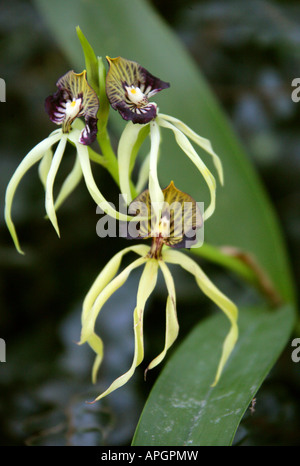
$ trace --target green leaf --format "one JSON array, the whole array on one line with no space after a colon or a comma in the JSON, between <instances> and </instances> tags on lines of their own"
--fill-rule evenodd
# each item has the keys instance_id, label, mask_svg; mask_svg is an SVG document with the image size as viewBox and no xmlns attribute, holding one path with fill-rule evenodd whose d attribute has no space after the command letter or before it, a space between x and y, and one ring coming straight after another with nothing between
<instances>
[{"instance_id":1,"label":"green leaf","mask_svg":"<svg viewBox=\"0 0 300 466\"><path fill-rule=\"evenodd\" d=\"M224 327L225 319L221 314L217 314L201 323L193 330L167 363L151 392L140 419L132 445L163 446L230 446L237 428L245 411L285 345L293 325L293 309L288 305L276 310L268 310L262 307L244 308L240 310L240 336L234 351L227 364L217 386L211 387L220 355L222 342L226 331Z\"/></svg>"}]
</instances>

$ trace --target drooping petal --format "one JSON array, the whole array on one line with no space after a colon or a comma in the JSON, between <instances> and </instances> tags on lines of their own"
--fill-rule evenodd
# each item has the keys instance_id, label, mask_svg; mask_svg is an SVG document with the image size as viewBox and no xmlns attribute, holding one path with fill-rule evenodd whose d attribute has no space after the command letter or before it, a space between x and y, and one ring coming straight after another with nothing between
<instances>
[{"instance_id":1,"label":"drooping petal","mask_svg":"<svg viewBox=\"0 0 300 466\"><path fill-rule=\"evenodd\" d=\"M211 197L211 201L209 207L205 210L204 215L204 220L207 220L213 213L215 209L216 197L216 183L214 177L201 159L188 139L183 132L178 129L177 127L163 119L158 116L155 121L161 126L172 130L175 136L176 141L181 148L195 165L198 169L204 178L209 188Z\"/></svg>"},{"instance_id":2,"label":"drooping petal","mask_svg":"<svg viewBox=\"0 0 300 466\"><path fill-rule=\"evenodd\" d=\"M84 145L88 145L92 144L95 140L97 135L97 118L92 117L87 115L85 119L86 123L85 127L82 131L80 135L79 142Z\"/></svg>"},{"instance_id":3,"label":"drooping petal","mask_svg":"<svg viewBox=\"0 0 300 466\"><path fill-rule=\"evenodd\" d=\"M123 256L129 252L133 252L145 258L149 249L146 245L136 245L131 247L128 247L120 251L107 263L95 280L84 300L82 312L82 326L85 327L87 319L89 318L89 314L97 298L107 285L108 285L118 272ZM103 358L103 343L100 337L93 332L89 336L87 341L96 354L96 356L92 371L92 380L95 384L98 370Z\"/></svg>"},{"instance_id":4,"label":"drooping petal","mask_svg":"<svg viewBox=\"0 0 300 466\"><path fill-rule=\"evenodd\" d=\"M48 174L46 182L45 205L46 211L49 218L59 237L60 236L54 204L53 195L53 187L56 175L62 159L65 149L67 141L67 135L63 134L59 142L54 154L50 168Z\"/></svg>"},{"instance_id":5,"label":"drooping petal","mask_svg":"<svg viewBox=\"0 0 300 466\"><path fill-rule=\"evenodd\" d=\"M152 230L156 231L161 218L161 214L164 204L164 193L160 186L157 173L157 167L160 142L160 134L158 126L155 121L150 122L150 135L151 145L149 157L149 173L148 177L149 183L149 189L140 195L130 204L128 212L133 215L138 214L146 219L139 224L139 232L134 236L130 234L131 228L129 228L129 233L128 238L132 239L135 238L143 238L150 237ZM132 232L136 233L135 227Z\"/></svg>"},{"instance_id":6,"label":"drooping petal","mask_svg":"<svg viewBox=\"0 0 300 466\"><path fill-rule=\"evenodd\" d=\"M133 360L130 369L125 373L119 377L111 384L109 388L94 400L97 401L106 396L113 391L124 385L133 375L137 366L142 362L144 356L143 333L143 317L145 305L155 286L157 281L158 263L154 260L149 260L146 264L140 280L137 296L137 304L134 312L133 327L134 331L135 347Z\"/></svg>"},{"instance_id":7,"label":"drooping petal","mask_svg":"<svg viewBox=\"0 0 300 466\"><path fill-rule=\"evenodd\" d=\"M62 136L61 130L54 132L47 138L42 141L33 148L26 156L22 161L16 170L11 179L8 185L6 190L5 201L5 220L15 245L19 253L24 254L20 247L19 241L16 232L11 216L11 212L12 204L15 192L22 178L29 169L42 158L48 149L52 147Z\"/></svg>"},{"instance_id":8,"label":"drooping petal","mask_svg":"<svg viewBox=\"0 0 300 466\"><path fill-rule=\"evenodd\" d=\"M139 134L143 127L142 125L133 125L132 122L128 122L128 123L123 131L119 142L118 149L118 160L119 172L120 190L127 204L129 204L132 200L130 184L130 170L132 154L133 150L138 138Z\"/></svg>"},{"instance_id":9,"label":"drooping petal","mask_svg":"<svg viewBox=\"0 0 300 466\"><path fill-rule=\"evenodd\" d=\"M128 221L132 220L132 218L126 215L115 210L112 206L104 197L99 190L96 184L92 173L89 155L87 147L83 145L78 142L78 138L79 130L73 129L71 133L69 133L68 138L75 144L77 151L83 175L87 188L91 196L99 207L105 212L109 215L119 220Z\"/></svg>"},{"instance_id":10,"label":"drooping petal","mask_svg":"<svg viewBox=\"0 0 300 466\"><path fill-rule=\"evenodd\" d=\"M140 167L137 182L135 187L138 194L140 194L143 189L144 189L146 184L147 184L149 176L150 158L150 153L148 153L144 159Z\"/></svg>"},{"instance_id":11,"label":"drooping petal","mask_svg":"<svg viewBox=\"0 0 300 466\"><path fill-rule=\"evenodd\" d=\"M196 201L191 196L175 187L175 186L172 180L168 187L163 190L166 209L165 217L170 219L170 235L166 238L165 243L168 246L179 248L190 248L192 244L196 241L196 236L197 230L203 226L203 221L200 209Z\"/></svg>"},{"instance_id":12,"label":"drooping petal","mask_svg":"<svg viewBox=\"0 0 300 466\"><path fill-rule=\"evenodd\" d=\"M111 105L113 109L118 110L122 117L126 120L130 120L134 123L146 124L156 117L157 113L157 107L155 103L150 103L148 99L161 90L170 87L169 83L165 82L154 76L136 62L125 59L121 57L114 58L106 57L109 64L109 69L106 80L106 92Z\"/></svg>"},{"instance_id":13,"label":"drooping petal","mask_svg":"<svg viewBox=\"0 0 300 466\"><path fill-rule=\"evenodd\" d=\"M164 119L172 123L190 139L194 142L206 152L211 155L214 164L219 176L220 182L223 186L224 182L224 177L222 163L218 155L214 151L211 144L210 140L206 139L207 138L202 137L192 130L189 126L185 124L180 120L171 116L159 113L159 116Z\"/></svg>"},{"instance_id":14,"label":"drooping petal","mask_svg":"<svg viewBox=\"0 0 300 466\"><path fill-rule=\"evenodd\" d=\"M168 292L168 295L166 307L166 324L165 341L165 345L163 350L156 358L151 361L146 370L146 371L155 367L163 360L168 350L172 345L178 336L179 328L177 317L176 308L176 296L175 287L172 275L169 269L163 260L159 260L159 265L164 277Z\"/></svg>"},{"instance_id":15,"label":"drooping petal","mask_svg":"<svg viewBox=\"0 0 300 466\"><path fill-rule=\"evenodd\" d=\"M163 259L168 263L178 264L194 276L199 287L210 299L218 305L229 319L231 326L223 344L222 353L218 366L214 382L213 382L212 386L216 385L220 377L224 367L234 347L238 337L238 327L237 323L238 315L238 310L234 303L225 296L210 280L205 274L197 263L189 257L181 252L168 249L170 250L163 251Z\"/></svg>"},{"instance_id":16,"label":"drooping petal","mask_svg":"<svg viewBox=\"0 0 300 466\"><path fill-rule=\"evenodd\" d=\"M94 328L96 320L101 309L105 303L110 297L116 291L124 284L128 277L131 271L145 263L147 259L143 257L137 259L129 265L118 275L104 287L95 300L95 301L89 311L83 314L84 321L82 321L82 327L80 343L81 344L88 341L90 335L94 334Z\"/></svg>"},{"instance_id":17,"label":"drooping petal","mask_svg":"<svg viewBox=\"0 0 300 466\"><path fill-rule=\"evenodd\" d=\"M68 196L72 193L79 183L82 177L82 172L80 163L78 155L76 155L75 162L73 167L71 171L65 180L61 188L57 197L54 206L56 212L60 206L61 206Z\"/></svg>"},{"instance_id":18,"label":"drooping petal","mask_svg":"<svg viewBox=\"0 0 300 466\"><path fill-rule=\"evenodd\" d=\"M45 153L41 160L39 164L38 170L40 179L44 187L45 190L46 188L46 182L52 161L53 153L52 148L49 148Z\"/></svg>"}]
</instances>

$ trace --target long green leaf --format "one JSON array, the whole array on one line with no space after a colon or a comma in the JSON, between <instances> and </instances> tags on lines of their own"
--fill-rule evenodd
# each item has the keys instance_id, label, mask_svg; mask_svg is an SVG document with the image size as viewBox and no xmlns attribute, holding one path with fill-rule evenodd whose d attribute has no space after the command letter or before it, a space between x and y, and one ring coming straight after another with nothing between
<instances>
[{"instance_id":1,"label":"long green leaf","mask_svg":"<svg viewBox=\"0 0 300 466\"><path fill-rule=\"evenodd\" d=\"M210 386L214 378L226 329L224 329L224 319L222 315L215 315L197 326L182 344L165 367L153 388L146 404L134 437L133 445L178 446L226 446L231 445L236 430L245 411L285 345L292 329L294 312L290 306L285 306L275 311L268 310L261 307L240 310L240 338L216 388Z\"/></svg>"}]
</instances>

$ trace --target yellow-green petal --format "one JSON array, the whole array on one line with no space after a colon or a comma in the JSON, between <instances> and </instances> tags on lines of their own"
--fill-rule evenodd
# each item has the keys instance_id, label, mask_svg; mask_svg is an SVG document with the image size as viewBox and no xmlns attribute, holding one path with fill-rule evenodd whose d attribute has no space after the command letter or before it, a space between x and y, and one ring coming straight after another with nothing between
<instances>
[{"instance_id":1,"label":"yellow-green petal","mask_svg":"<svg viewBox=\"0 0 300 466\"><path fill-rule=\"evenodd\" d=\"M120 266L123 256L129 252L134 252L142 257L146 257L149 247L145 245L136 245L134 246L125 248L117 253L105 266L97 277L86 296L84 300L82 314L82 328L86 327L87 323L90 318L90 314L97 298L115 276ZM103 358L103 343L100 337L93 331L89 333L86 342L89 344L96 354L96 356L92 371L92 381L95 383L98 370ZM81 339L80 344L85 343Z\"/></svg>"},{"instance_id":2,"label":"yellow-green petal","mask_svg":"<svg viewBox=\"0 0 300 466\"><path fill-rule=\"evenodd\" d=\"M196 262L186 255L178 251L168 249L163 252L163 259L168 263L178 264L194 276L199 287L209 298L219 306L228 318L231 326L223 344L222 352L215 378L212 386L216 385L220 377L224 367L234 347L238 337L238 327L237 323L238 315L238 310L235 304L220 291L210 280L205 274Z\"/></svg>"},{"instance_id":3,"label":"yellow-green petal","mask_svg":"<svg viewBox=\"0 0 300 466\"><path fill-rule=\"evenodd\" d=\"M149 250L149 246L145 245L135 245L126 248L120 251L112 257L99 274L93 283L86 296L83 304L82 325L88 313L92 307L97 297L111 280L112 280L118 271L121 263L121 261L126 253L133 252L145 258Z\"/></svg>"},{"instance_id":4,"label":"yellow-green petal","mask_svg":"<svg viewBox=\"0 0 300 466\"><path fill-rule=\"evenodd\" d=\"M120 192L124 195L127 206L132 200L130 184L130 173L132 153L140 132L144 127L145 125L133 124L130 120L125 127L123 131L119 142L118 149L118 162L119 170Z\"/></svg>"},{"instance_id":5,"label":"yellow-green petal","mask_svg":"<svg viewBox=\"0 0 300 466\"><path fill-rule=\"evenodd\" d=\"M100 206L102 210L112 217L119 220L128 221L132 220L132 218L126 215L115 210L110 204L104 197L99 190L94 179L92 172L89 155L88 147L83 145L78 142L78 136L79 132L76 128L68 134L68 138L75 144L80 162L81 167L84 179L88 190L91 196L95 200L96 204Z\"/></svg>"},{"instance_id":6,"label":"yellow-green petal","mask_svg":"<svg viewBox=\"0 0 300 466\"><path fill-rule=\"evenodd\" d=\"M47 138L42 141L33 148L25 157L17 168L9 182L6 190L5 201L5 220L10 233L14 242L15 246L19 253L24 254L24 253L21 249L15 228L14 224L11 217L11 210L15 192L21 180L25 174L35 163L39 162L48 149L53 145L61 138L62 134L61 130L59 130L54 132Z\"/></svg>"},{"instance_id":7,"label":"yellow-green petal","mask_svg":"<svg viewBox=\"0 0 300 466\"><path fill-rule=\"evenodd\" d=\"M63 134L61 138L55 151L49 171L47 176L46 183L45 206L47 214L59 237L60 234L57 220L56 214L54 206L53 193L53 187L56 175L58 170L65 150L67 139L67 135Z\"/></svg>"},{"instance_id":8,"label":"yellow-green petal","mask_svg":"<svg viewBox=\"0 0 300 466\"><path fill-rule=\"evenodd\" d=\"M150 153L148 153L142 163L140 167L137 182L135 187L136 189L137 194L140 194L143 189L148 181L149 174L150 158Z\"/></svg>"},{"instance_id":9,"label":"yellow-green petal","mask_svg":"<svg viewBox=\"0 0 300 466\"><path fill-rule=\"evenodd\" d=\"M45 190L46 188L46 182L52 161L53 156L53 152L52 148L49 148L45 153L41 160L39 164L38 171L40 179L44 187Z\"/></svg>"},{"instance_id":10,"label":"yellow-green petal","mask_svg":"<svg viewBox=\"0 0 300 466\"><path fill-rule=\"evenodd\" d=\"M147 370L152 369L158 365L164 358L168 350L172 345L178 336L179 328L177 317L176 306L176 296L175 287L172 275L169 269L163 260L158 261L164 277L168 292L168 295L166 307L166 324L165 341L165 345L163 351L148 365Z\"/></svg>"},{"instance_id":11,"label":"yellow-green petal","mask_svg":"<svg viewBox=\"0 0 300 466\"><path fill-rule=\"evenodd\" d=\"M54 205L56 212L60 206L61 206L68 196L72 193L79 183L82 177L82 172L80 162L78 155L76 155L75 162L73 167L71 171L65 180L60 190Z\"/></svg>"},{"instance_id":12,"label":"yellow-green petal","mask_svg":"<svg viewBox=\"0 0 300 466\"><path fill-rule=\"evenodd\" d=\"M142 362L144 356L143 333L143 317L145 305L156 284L158 267L157 261L153 260L149 260L146 264L140 280L137 298L137 303L133 317L133 324L135 344L134 357L130 369L125 373L119 377L111 384L109 388L95 399L95 402L106 396L113 391L124 385L133 375L137 366Z\"/></svg>"},{"instance_id":13,"label":"yellow-green petal","mask_svg":"<svg viewBox=\"0 0 300 466\"><path fill-rule=\"evenodd\" d=\"M115 293L126 281L131 271L138 267L146 262L146 258L141 257L137 259L129 265L118 275L110 282L106 286L100 293L96 299L92 307L89 312L85 314L82 323L82 327L80 343L81 344L88 341L89 336L93 334L96 320L103 306L113 293Z\"/></svg>"},{"instance_id":14,"label":"yellow-green petal","mask_svg":"<svg viewBox=\"0 0 300 466\"><path fill-rule=\"evenodd\" d=\"M202 137L195 132L187 125L180 120L171 116L159 113L160 117L171 122L189 138L205 151L212 156L213 162L218 173L219 178L222 185L224 184L224 177L222 163L218 155L214 151L211 144L210 140L206 139L207 138Z\"/></svg>"},{"instance_id":15,"label":"yellow-green petal","mask_svg":"<svg viewBox=\"0 0 300 466\"><path fill-rule=\"evenodd\" d=\"M211 197L211 201L209 207L205 210L204 215L204 220L207 220L213 213L215 209L216 197L216 183L214 177L201 159L188 139L182 131L181 131L175 126L162 118L158 116L155 121L161 126L172 130L174 134L176 140L178 144L181 148L195 165L198 169L204 178L209 188Z\"/></svg>"}]
</instances>

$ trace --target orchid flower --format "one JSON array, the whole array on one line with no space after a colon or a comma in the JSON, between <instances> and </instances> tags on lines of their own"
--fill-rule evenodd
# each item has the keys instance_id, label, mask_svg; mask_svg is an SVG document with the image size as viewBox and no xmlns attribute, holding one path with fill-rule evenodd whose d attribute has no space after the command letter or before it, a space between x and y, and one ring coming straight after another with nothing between
<instances>
[{"instance_id":1,"label":"orchid flower","mask_svg":"<svg viewBox=\"0 0 300 466\"><path fill-rule=\"evenodd\" d=\"M204 214L204 220L208 219L214 212L216 199L216 183L215 178L195 150L191 141L207 152L211 156L219 177L221 184L223 184L223 173L221 161L213 149L209 140L200 136L189 127L177 118L160 113L156 103L148 100L160 91L169 87L169 83L165 82L154 76L136 62L119 57L115 58L106 57L109 64L109 69L106 79L106 93L112 108L118 111L124 120L129 120L120 138L118 149L119 175L121 192L129 204L132 199L130 183L130 176L133 164L132 158L133 150L140 134L145 125L149 126L151 145L149 156L148 173L150 196L153 202L163 200L157 176L157 169L158 157L161 139L160 134L160 128L165 128L172 131L178 145L196 167L204 178L210 191L211 201Z\"/></svg>"},{"instance_id":2,"label":"orchid flower","mask_svg":"<svg viewBox=\"0 0 300 466\"><path fill-rule=\"evenodd\" d=\"M177 338L179 330L176 307L176 294L174 281L168 264L175 264L180 266L188 272L193 275L199 287L225 314L229 318L230 328L224 342L221 356L212 385L216 385L224 367L235 345L238 335L237 317L238 313L236 306L212 283L198 264L188 256L174 248L187 247L186 239L194 232L202 226L203 222L195 201L188 195L177 189L173 182L163 190L164 201L159 222L147 223L140 227L140 238L152 237L152 244L150 248L146 245L134 245L121 250L111 259L98 276L87 294L83 304L82 317L82 330L79 344L88 343L96 354L95 360L92 371L92 381L96 382L97 373L103 358L103 341L95 332L95 326L98 315L107 301L126 281L133 270L143 266L143 271L140 279L137 293L136 304L133 314L133 327L135 346L133 360L130 369L119 377L103 392L94 401L99 400L126 383L133 375L136 369L140 365L144 358L143 327L143 318L146 304L157 283L158 272L159 268L163 275L168 294L166 305L166 320L165 343L161 353L147 365L146 371L155 367L164 359L168 350ZM145 190L137 199L133 201L129 208L148 211L148 217L157 215L152 211L149 190ZM129 252L135 253L138 257L118 274L122 259ZM185 204L191 205L189 209L185 210ZM172 206L173 210L166 208Z\"/></svg>"},{"instance_id":3,"label":"orchid flower","mask_svg":"<svg viewBox=\"0 0 300 466\"><path fill-rule=\"evenodd\" d=\"M11 214L12 205L16 189L26 172L35 164L39 162L39 174L45 189L45 206L47 215L59 236L59 230L56 214L56 210L75 187L83 176L88 190L95 202L107 213L115 218L127 221L129 217L118 212L108 203L99 190L94 180L87 146L95 140L97 132L97 114L99 106L97 95L88 83L86 77L86 70L78 74L73 71L69 71L57 81L57 91L46 99L45 108L52 122L62 127L54 131L45 139L36 145L24 158L13 175L7 187L5 202L5 220L18 252L23 253L21 249ZM76 148L76 157L74 166L62 187L55 203L53 197L53 186L68 140ZM85 125L77 118L84 117ZM54 156L52 149L56 145Z\"/></svg>"}]
</instances>

